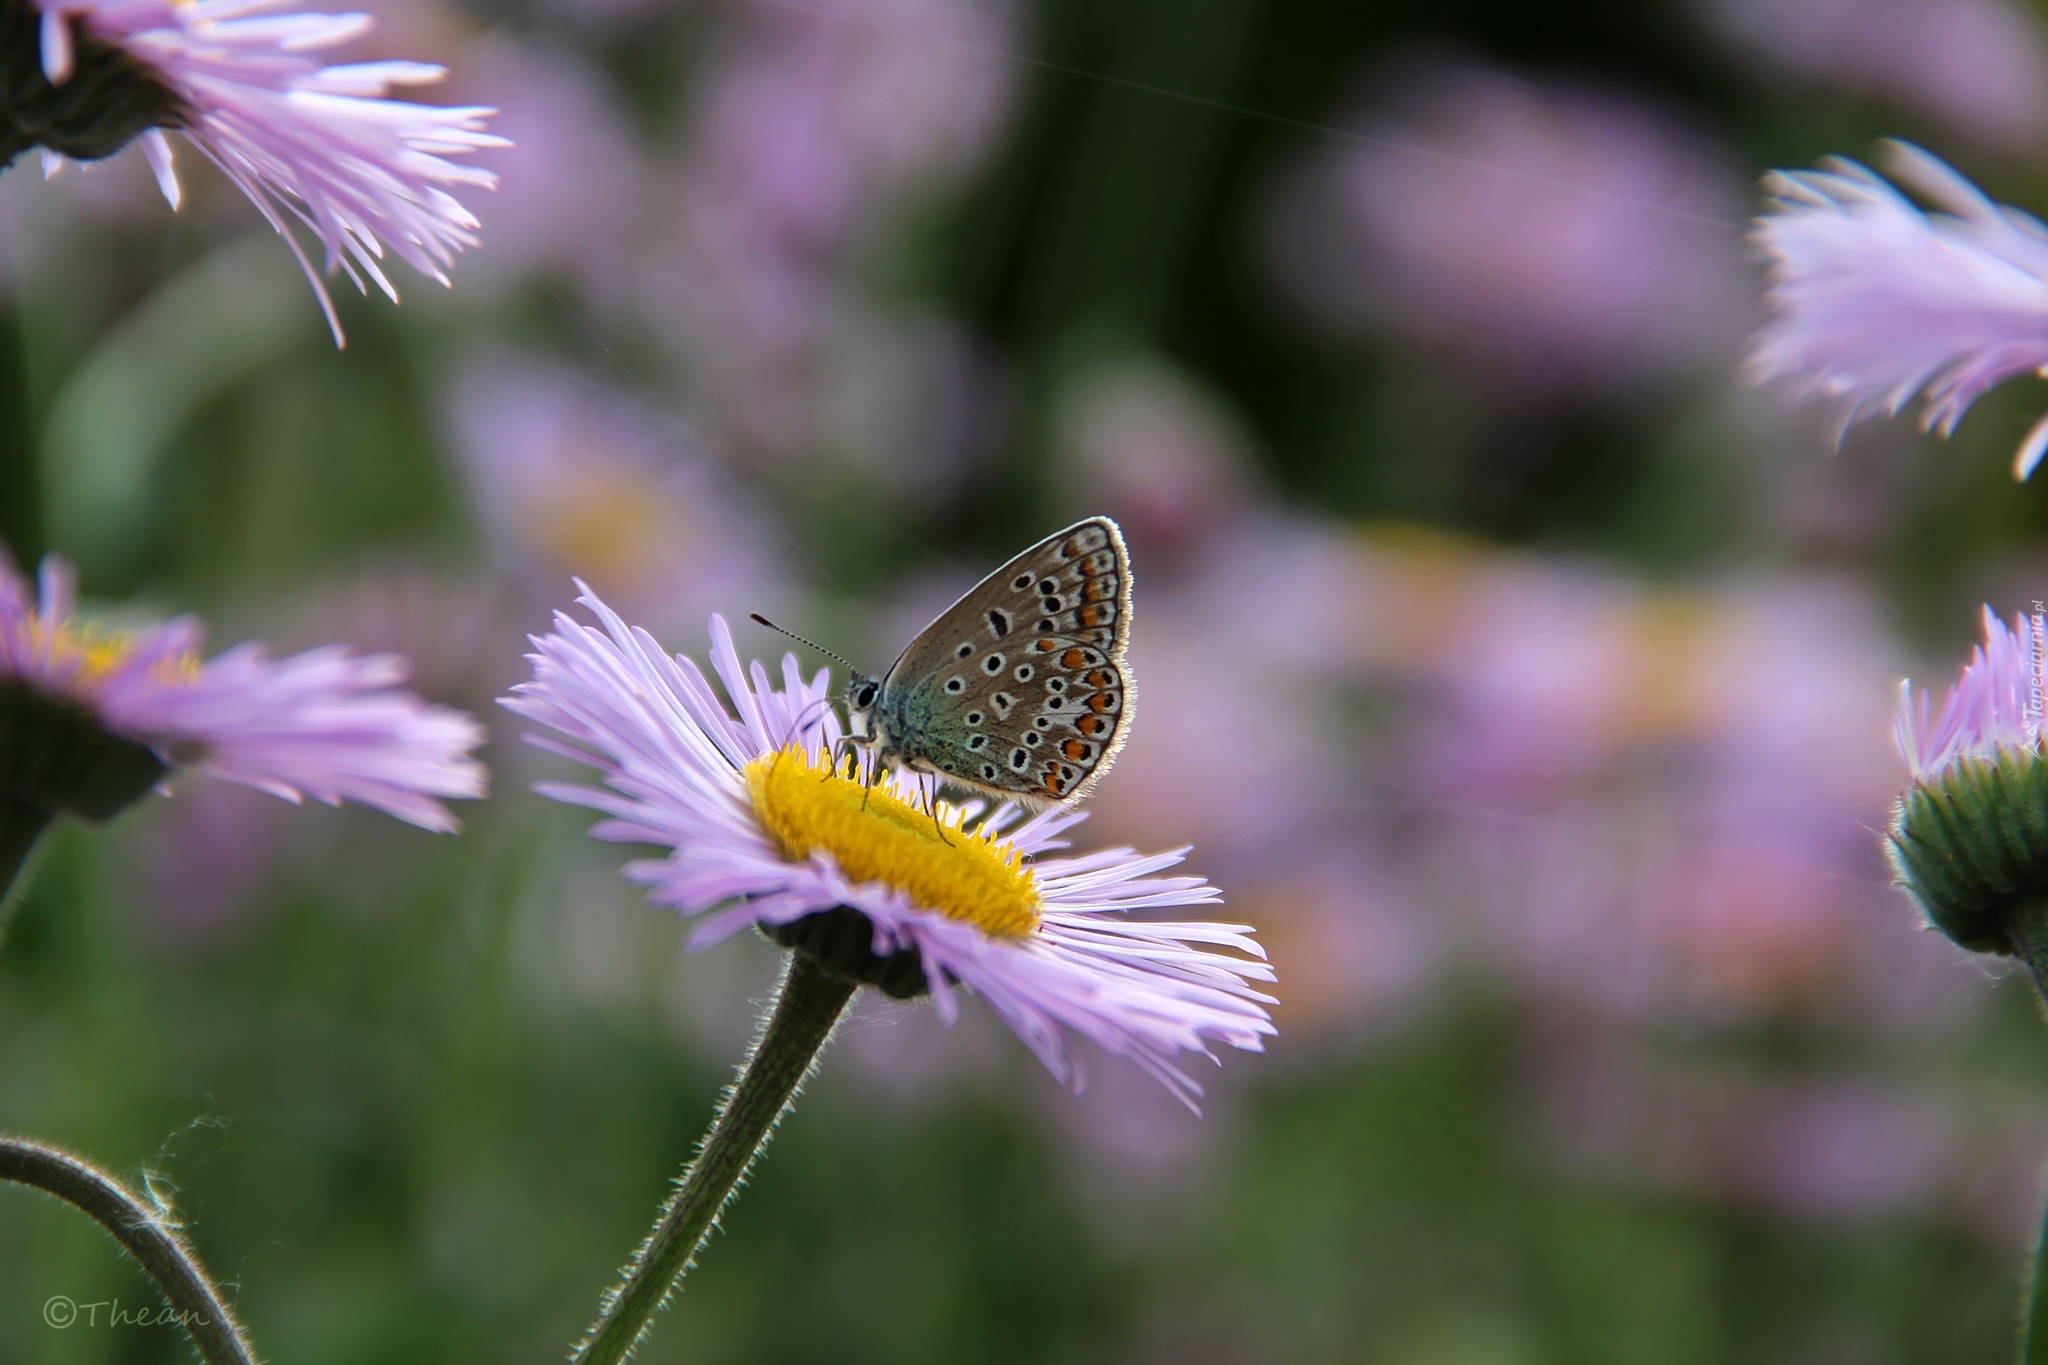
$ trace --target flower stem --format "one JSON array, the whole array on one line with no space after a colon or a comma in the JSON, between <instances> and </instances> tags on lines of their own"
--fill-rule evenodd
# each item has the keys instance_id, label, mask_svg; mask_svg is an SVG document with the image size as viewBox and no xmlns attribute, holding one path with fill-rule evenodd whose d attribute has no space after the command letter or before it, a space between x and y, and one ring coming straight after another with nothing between
<instances>
[{"instance_id":1,"label":"flower stem","mask_svg":"<svg viewBox=\"0 0 2048 1365\"><path fill-rule=\"evenodd\" d=\"M24 1139L0 1137L0 1179L34 1187L77 1207L99 1222L143 1267L166 1298L178 1324L184 1328L206 1365L254 1365L255 1358L234 1318L165 1209L137 1197L113 1177L62 1151ZM47 1314L63 1299L44 1305Z\"/></svg>"},{"instance_id":2,"label":"flower stem","mask_svg":"<svg viewBox=\"0 0 2048 1365\"><path fill-rule=\"evenodd\" d=\"M2043 1231L2033 1260L2031 1283L2023 1308L2019 1365L2048 1365L2048 1213L2044 1213ZM2027 966L2044 1008L2048 1010L2048 907L2028 905L2009 914L2006 923L2013 953Z\"/></svg>"},{"instance_id":3,"label":"flower stem","mask_svg":"<svg viewBox=\"0 0 2048 1365\"><path fill-rule=\"evenodd\" d=\"M652 1319L693 1264L692 1259L813 1066L856 987L854 981L825 972L808 955L793 953L777 1000L766 1019L738 1081L728 1089L697 1156L684 1173L651 1233L636 1253L619 1284L604 1297L602 1315L573 1355L573 1365L614 1365L629 1358L650 1329Z\"/></svg>"},{"instance_id":4,"label":"flower stem","mask_svg":"<svg viewBox=\"0 0 2048 1365\"><path fill-rule=\"evenodd\" d=\"M15 797L0 795L0 936L4 936L5 927L15 888L42 834L52 819L51 811Z\"/></svg>"}]
</instances>

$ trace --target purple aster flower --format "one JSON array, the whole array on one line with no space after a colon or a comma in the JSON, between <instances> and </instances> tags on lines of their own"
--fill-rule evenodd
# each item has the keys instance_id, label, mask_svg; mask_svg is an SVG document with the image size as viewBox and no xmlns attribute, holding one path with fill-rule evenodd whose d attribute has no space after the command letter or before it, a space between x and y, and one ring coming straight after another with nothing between
<instances>
[{"instance_id":1,"label":"purple aster flower","mask_svg":"<svg viewBox=\"0 0 2048 1365\"><path fill-rule=\"evenodd\" d=\"M1985 640L1936 710L1927 694L1903 684L1895 737L1913 773L1913 784L1898 803L1888 847L1900 885L1912 894L1933 926L1968 950L2017 956L2026 962L2044 993L2048 993L2048 915L2042 911L2048 883L2048 768L2041 751L2044 621L2040 603L2032 617L2018 617L2010 629L1985 609Z\"/></svg>"},{"instance_id":2,"label":"purple aster flower","mask_svg":"<svg viewBox=\"0 0 2048 1365\"><path fill-rule=\"evenodd\" d=\"M464 713L429 705L397 686L407 674L405 661L393 655L356 656L333 646L273 660L261 645L243 644L209 661L200 661L201 626L189 616L116 635L98 631L74 618L72 572L53 558L42 565L39 600L26 579L0 558L0 798L97 817L113 814L173 768L193 768L296 802L307 796L332 804L357 801L433 831L456 828L440 798L476 798L484 793L485 770L468 755L484 738L480 725ZM126 764L127 791L109 792L109 763Z\"/></svg>"},{"instance_id":3,"label":"purple aster flower","mask_svg":"<svg viewBox=\"0 0 2048 1365\"><path fill-rule=\"evenodd\" d=\"M1994 203L1950 167L1915 146L1893 141L1885 147L1891 174L1944 211L1926 212L1869 169L1852 161L1830 158L1818 172L1774 172L1765 179L1774 207L1757 221L1754 237L1769 261L1768 303L1774 314L1754 339L1749 365L1759 382L1784 381L1798 397L1821 396L1835 407L1834 436L1868 415L1895 415L1917 396L1923 397L1922 426L1948 436L1974 401L1993 386L2020 373L2048 371L2048 229L2031 215ZM2048 418L2031 428L2015 456L2015 476L2024 480L2048 451Z\"/></svg>"},{"instance_id":4,"label":"purple aster flower","mask_svg":"<svg viewBox=\"0 0 2048 1365\"><path fill-rule=\"evenodd\" d=\"M1739 288L1740 258L1723 222L1733 208L1735 184L1718 150L1654 108L1596 90L1527 80L1488 67L1423 63L1394 85L1363 141L1332 145L1282 197L1274 223L1272 261L1284 284L1313 317L1347 331L1362 325L1478 361L1529 395L1626 392L1713 358L1742 326L1728 304Z\"/></svg>"},{"instance_id":5,"label":"purple aster flower","mask_svg":"<svg viewBox=\"0 0 2048 1365\"><path fill-rule=\"evenodd\" d=\"M392 88L433 83L447 74L441 66L402 60L324 66L311 54L358 38L372 26L367 14L275 13L287 0L33 0L40 12L42 73L57 92L80 74L81 45L117 50L139 64L147 82L171 98L139 139L173 208L181 199L164 127L177 129L245 193L301 261L339 344L341 329L325 285L289 228L288 215L307 225L324 245L324 271L343 270L360 290L369 279L396 302L397 291L379 264L387 247L423 274L444 284L457 251L477 244L478 221L444 186L492 187L492 173L447 159L506 142L482 130L492 108L432 106L389 98Z\"/></svg>"},{"instance_id":6,"label":"purple aster flower","mask_svg":"<svg viewBox=\"0 0 2048 1365\"><path fill-rule=\"evenodd\" d=\"M1984 614L1985 643L1975 649L1959 680L1948 690L1938 710L1933 710L1928 692L1915 693L1909 682L1903 683L1894 737L1916 781L1930 781L1964 760L1994 761L2003 754L2037 754L2042 722L2043 685L2041 651L2044 644L2035 620L2019 615L2009 628L1986 607Z\"/></svg>"},{"instance_id":7,"label":"purple aster flower","mask_svg":"<svg viewBox=\"0 0 2048 1365\"><path fill-rule=\"evenodd\" d=\"M515 688L505 705L567 737L534 742L600 769L605 787L543 783L542 794L604 813L594 837L667 846L669 857L628 863L625 876L650 888L651 901L701 918L691 946L708 946L752 925L822 961L828 934L852 934L859 978L902 998L929 991L943 1020L957 1017L956 985L979 994L1057 1076L1080 1090L1086 1077L1069 1034L1134 1060L1192 1109L1203 1089L1175 1063L1184 1051L1210 1055L1214 1042L1257 1052L1273 1030L1265 1006L1273 1001L1247 983L1274 978L1247 926L1134 918L1127 913L1214 903L1219 893L1199 877L1155 875L1179 863L1186 850L1143 856L1127 848L1048 858L1083 814L1058 807L1027 819L1015 808L939 802L922 780L868 769L856 779L836 774L825 756L843 739L825 670L807 682L787 655L779 691L759 663L743 667L723 618L711 618L713 667L739 714L730 713L692 659L671 656L579 584L597 628L557 613L554 632L534 638L534 679Z\"/></svg>"}]
</instances>

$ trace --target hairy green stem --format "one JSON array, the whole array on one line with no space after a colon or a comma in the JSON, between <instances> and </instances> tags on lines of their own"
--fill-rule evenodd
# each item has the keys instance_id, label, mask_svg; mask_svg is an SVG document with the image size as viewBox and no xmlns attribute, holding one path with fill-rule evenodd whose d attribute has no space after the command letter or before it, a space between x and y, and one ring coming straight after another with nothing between
<instances>
[{"instance_id":1,"label":"hairy green stem","mask_svg":"<svg viewBox=\"0 0 2048 1365\"><path fill-rule=\"evenodd\" d=\"M2031 1269L2031 1283L2023 1304L2019 1365L2048 1365L2048 1212L2044 1212L2044 1222ZM2006 914L2006 926L2013 954L2028 968L2044 1006L2048 1010L2048 907L2029 904Z\"/></svg>"},{"instance_id":2,"label":"hairy green stem","mask_svg":"<svg viewBox=\"0 0 2048 1365\"><path fill-rule=\"evenodd\" d=\"M728 1089L697 1156L678 1181L653 1230L636 1253L619 1284L605 1295L601 1317L575 1351L573 1365L614 1365L629 1358L648 1333L653 1318L692 1265L694 1257L813 1066L856 987L853 981L824 972L809 956L793 953L779 993L737 1082Z\"/></svg>"},{"instance_id":3,"label":"hairy green stem","mask_svg":"<svg viewBox=\"0 0 2048 1365\"><path fill-rule=\"evenodd\" d=\"M0 1179L33 1187L77 1207L100 1223L141 1265L162 1292L176 1318L207 1365L254 1365L255 1357L239 1327L166 1209L137 1197L113 1177L60 1150L25 1139L0 1137Z\"/></svg>"}]
</instances>

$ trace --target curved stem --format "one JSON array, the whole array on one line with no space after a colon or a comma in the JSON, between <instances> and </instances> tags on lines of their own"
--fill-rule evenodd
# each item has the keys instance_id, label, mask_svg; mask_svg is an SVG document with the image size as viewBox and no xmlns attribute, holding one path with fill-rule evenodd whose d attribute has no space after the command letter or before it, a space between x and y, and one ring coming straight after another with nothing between
<instances>
[{"instance_id":1,"label":"curved stem","mask_svg":"<svg viewBox=\"0 0 2048 1365\"><path fill-rule=\"evenodd\" d=\"M138 1198L113 1177L62 1151L24 1139L0 1137L0 1178L36 1188L77 1207L99 1222L142 1266L163 1293L174 1314L207 1365L254 1365L255 1358L234 1318L165 1210Z\"/></svg>"},{"instance_id":2,"label":"curved stem","mask_svg":"<svg viewBox=\"0 0 2048 1365\"><path fill-rule=\"evenodd\" d=\"M602 1315L573 1354L574 1365L612 1365L627 1359L649 1332L652 1319L693 1264L693 1258L806 1077L856 987L853 981L825 973L807 955L792 953L779 996L758 1037L738 1081L728 1089L695 1160L683 1174L651 1233L636 1253L619 1284L604 1296Z\"/></svg>"}]
</instances>

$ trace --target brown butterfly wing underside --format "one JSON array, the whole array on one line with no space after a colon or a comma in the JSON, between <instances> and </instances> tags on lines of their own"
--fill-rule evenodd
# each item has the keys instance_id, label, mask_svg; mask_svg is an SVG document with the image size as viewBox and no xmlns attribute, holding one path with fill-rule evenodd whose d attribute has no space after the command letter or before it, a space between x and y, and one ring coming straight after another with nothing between
<instances>
[{"instance_id":1,"label":"brown butterfly wing underside","mask_svg":"<svg viewBox=\"0 0 2048 1365\"><path fill-rule=\"evenodd\" d=\"M920 634L884 676L875 718L883 747L911 766L996 797L1038 806L1079 799L1108 770L1128 733L1136 695L1124 661L1131 624L1131 579L1127 551L1118 526L1106 517L1093 517L1052 535L986 577Z\"/></svg>"}]
</instances>

